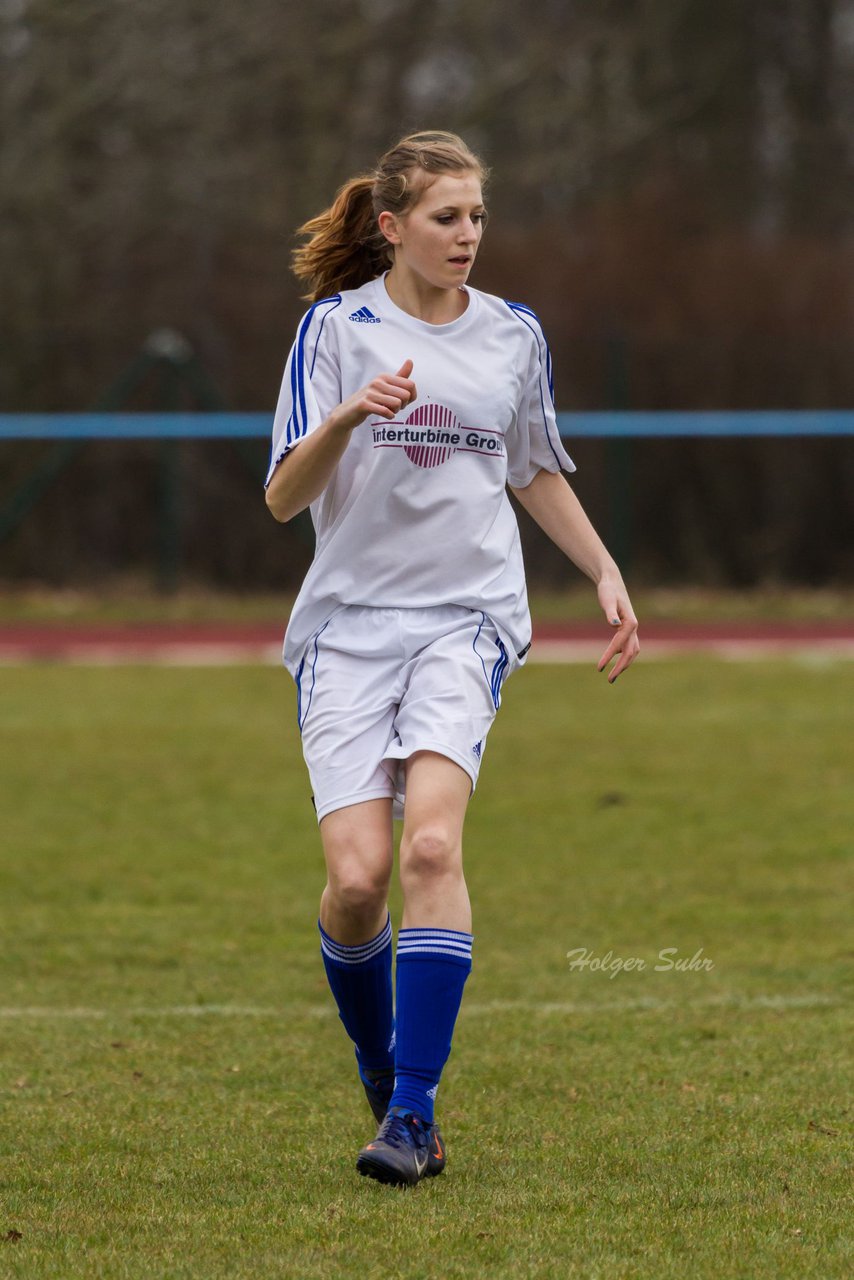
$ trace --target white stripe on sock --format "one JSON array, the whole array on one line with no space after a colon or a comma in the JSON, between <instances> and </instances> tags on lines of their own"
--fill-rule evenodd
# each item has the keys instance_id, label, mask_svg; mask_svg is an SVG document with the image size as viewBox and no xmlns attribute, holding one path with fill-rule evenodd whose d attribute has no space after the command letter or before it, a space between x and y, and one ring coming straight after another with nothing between
<instances>
[{"instance_id":1,"label":"white stripe on sock","mask_svg":"<svg viewBox=\"0 0 854 1280\"><path fill-rule=\"evenodd\" d=\"M399 939L418 937L442 937L452 939L467 939L470 944L473 939L473 935L465 932L437 929L427 929L409 928L399 930Z\"/></svg>"},{"instance_id":2,"label":"white stripe on sock","mask_svg":"<svg viewBox=\"0 0 854 1280\"><path fill-rule=\"evenodd\" d=\"M368 961L390 944L392 936L391 922L389 917L384 928L377 937L364 944L349 946L335 942L320 927L321 947L324 954L337 962L354 965Z\"/></svg>"},{"instance_id":3,"label":"white stripe on sock","mask_svg":"<svg viewBox=\"0 0 854 1280\"><path fill-rule=\"evenodd\" d=\"M439 929L406 929L399 932L397 951L398 957L422 953L429 954L446 954L465 959L471 959L473 935L464 932Z\"/></svg>"},{"instance_id":4,"label":"white stripe on sock","mask_svg":"<svg viewBox=\"0 0 854 1280\"><path fill-rule=\"evenodd\" d=\"M422 945L422 946L410 948L402 950L398 948L397 955L399 959L407 956L428 954L433 953L444 954L467 960L471 960L471 951L461 951L438 945Z\"/></svg>"}]
</instances>

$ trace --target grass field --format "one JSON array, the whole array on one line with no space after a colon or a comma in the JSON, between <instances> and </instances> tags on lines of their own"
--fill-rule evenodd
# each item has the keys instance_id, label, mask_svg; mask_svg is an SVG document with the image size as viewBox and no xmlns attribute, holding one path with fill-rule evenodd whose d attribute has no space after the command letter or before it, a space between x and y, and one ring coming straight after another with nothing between
<instances>
[{"instance_id":1,"label":"grass field","mask_svg":"<svg viewBox=\"0 0 854 1280\"><path fill-rule=\"evenodd\" d=\"M358 1178L353 1155L371 1131L351 1052L325 991L314 925L323 872L285 674L271 669L24 668L0 670L3 777L0 982L0 1276L35 1278L361 1278L540 1277L660 1280L836 1278L850 1275L850 1102L843 1093L852 1033L843 979L850 960L851 749L854 665L717 664L696 659L638 668L612 688L587 667L531 667L510 681L467 825L467 869L475 908L475 965L438 1103L450 1153L446 1176L404 1193ZM632 959L634 970L572 968L566 954L577 947L599 960ZM665 949L694 969L656 968Z\"/></svg>"},{"instance_id":2,"label":"grass field","mask_svg":"<svg viewBox=\"0 0 854 1280\"><path fill-rule=\"evenodd\" d=\"M186 586L173 594L158 593L149 580L130 576L93 590L0 584L0 625L20 623L64 624L178 622L248 623L271 622L283 627L293 600L280 592L238 594L232 591ZM634 606L643 622L794 621L818 622L854 619L854 589L841 585L834 588L818 589L770 587L739 590L678 587L671 589L641 587L632 591ZM538 623L600 620L601 614L595 594L584 580L579 579L558 590L535 590L531 595L532 614Z\"/></svg>"}]
</instances>

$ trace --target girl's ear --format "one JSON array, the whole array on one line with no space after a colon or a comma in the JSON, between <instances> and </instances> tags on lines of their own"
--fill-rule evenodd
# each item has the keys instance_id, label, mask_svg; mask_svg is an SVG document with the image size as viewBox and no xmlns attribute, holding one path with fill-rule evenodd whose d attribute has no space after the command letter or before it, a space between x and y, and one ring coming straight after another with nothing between
<instances>
[{"instance_id":1,"label":"girl's ear","mask_svg":"<svg viewBox=\"0 0 854 1280\"><path fill-rule=\"evenodd\" d=\"M394 214L388 211L382 211L378 217L378 225L381 232L390 243L394 245L401 243L397 220Z\"/></svg>"}]
</instances>

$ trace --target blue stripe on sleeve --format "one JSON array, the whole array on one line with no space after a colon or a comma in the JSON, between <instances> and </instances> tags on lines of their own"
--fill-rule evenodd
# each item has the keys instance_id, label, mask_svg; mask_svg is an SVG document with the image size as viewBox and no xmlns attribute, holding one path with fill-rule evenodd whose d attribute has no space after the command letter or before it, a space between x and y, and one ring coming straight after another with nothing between
<instances>
[{"instance_id":1,"label":"blue stripe on sleeve","mask_svg":"<svg viewBox=\"0 0 854 1280\"><path fill-rule=\"evenodd\" d=\"M321 315L308 370L308 378L313 374L321 335L326 318L341 302L341 295L334 295L312 305L301 322L291 355L290 374L292 409L287 423L286 444L289 448L306 434L308 423L305 383L307 365L306 348L315 313L321 307L329 308Z\"/></svg>"},{"instance_id":2,"label":"blue stripe on sleeve","mask_svg":"<svg viewBox=\"0 0 854 1280\"><path fill-rule=\"evenodd\" d=\"M341 304L342 300L340 293L328 298L314 305L319 306L325 303L330 302L334 304L324 313L319 326L311 363L311 367L309 371L310 378L313 374L323 328L327 317Z\"/></svg>"},{"instance_id":3,"label":"blue stripe on sleeve","mask_svg":"<svg viewBox=\"0 0 854 1280\"><path fill-rule=\"evenodd\" d=\"M292 405L291 413L288 420L286 440L287 446L294 442L296 426L295 409L297 390L297 354L295 349L291 356L291 368L290 373Z\"/></svg>"},{"instance_id":4,"label":"blue stripe on sleeve","mask_svg":"<svg viewBox=\"0 0 854 1280\"><path fill-rule=\"evenodd\" d=\"M507 306L533 333L537 342L538 354L540 339L543 343L546 351L546 379L553 408L554 398L551 357L549 348L538 317L532 310L522 304L514 303L505 300ZM547 441L560 470L563 465L556 450L549 427L549 421L544 398L541 377L539 381L542 412ZM531 318L536 324L531 323L527 317Z\"/></svg>"}]
</instances>

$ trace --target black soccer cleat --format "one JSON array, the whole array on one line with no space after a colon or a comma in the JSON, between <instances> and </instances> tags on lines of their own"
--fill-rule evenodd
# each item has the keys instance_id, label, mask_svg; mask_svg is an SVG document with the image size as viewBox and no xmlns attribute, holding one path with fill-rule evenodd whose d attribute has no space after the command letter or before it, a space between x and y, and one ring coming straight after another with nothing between
<instances>
[{"instance_id":1,"label":"black soccer cleat","mask_svg":"<svg viewBox=\"0 0 854 1280\"><path fill-rule=\"evenodd\" d=\"M385 1118L394 1088L395 1078L395 1072L393 1067L382 1071L367 1071L360 1076L367 1099L378 1125L381 1125Z\"/></svg>"},{"instance_id":2,"label":"black soccer cleat","mask_svg":"<svg viewBox=\"0 0 854 1280\"><path fill-rule=\"evenodd\" d=\"M436 1125L427 1125L419 1115L402 1108L393 1107L388 1112L378 1131L376 1138L359 1152L356 1166L359 1173L389 1185L414 1186L423 1178L440 1174L445 1166L444 1144Z\"/></svg>"}]
</instances>

